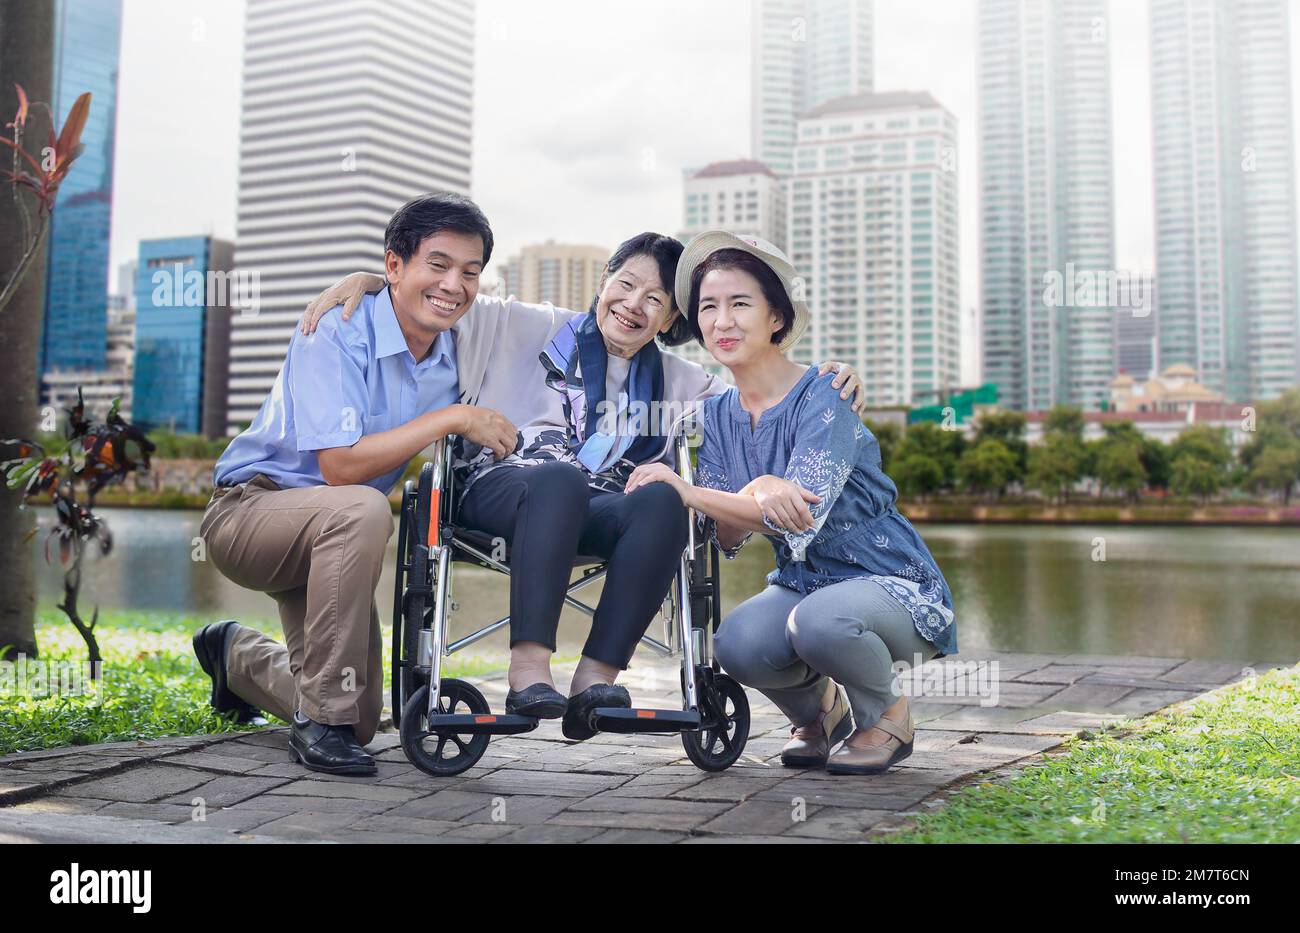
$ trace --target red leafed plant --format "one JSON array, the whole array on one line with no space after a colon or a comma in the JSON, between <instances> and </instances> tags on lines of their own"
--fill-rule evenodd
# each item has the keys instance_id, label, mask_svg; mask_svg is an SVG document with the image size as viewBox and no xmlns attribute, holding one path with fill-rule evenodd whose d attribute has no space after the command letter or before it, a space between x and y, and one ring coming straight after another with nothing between
<instances>
[{"instance_id":1,"label":"red leafed plant","mask_svg":"<svg viewBox=\"0 0 1300 933\"><path fill-rule=\"evenodd\" d=\"M93 512L95 496L102 487L122 481L131 472L150 469L150 455L156 447L141 430L120 418L116 399L102 424L87 419L80 389L76 405L69 410L64 442L55 450L47 450L40 444L22 439L2 440L0 446L11 458L0 462L0 472L10 489L23 489L24 505L35 497L47 494L55 510L55 522L45 539L45 558L51 560L51 543L57 541L59 561L64 568L64 601L59 607L68 617L88 645L92 675L99 670L100 652L94 632L98 617L97 607L88 623L80 617L77 605L81 584L81 561L86 544L98 544L102 556L110 553L113 539L104 520ZM77 501L76 488L80 484L86 485L86 503Z\"/></svg>"},{"instance_id":2,"label":"red leafed plant","mask_svg":"<svg viewBox=\"0 0 1300 933\"><path fill-rule=\"evenodd\" d=\"M54 208L58 189L84 147L80 140L89 113L91 93L82 93L74 103L62 128L56 133L53 113L45 102L29 103L26 93L20 85L15 85L19 103L15 118L4 127L12 132L12 138L0 137L0 143L12 149L12 169L0 169L0 175L10 184L13 200L20 219L25 247L21 259L0 290L0 310L4 309L16 291L45 237ZM43 109L48 117L48 145L42 149L40 159L27 152L23 145L29 113L33 107ZM32 218L22 196L24 188L36 202L36 217Z\"/></svg>"}]
</instances>

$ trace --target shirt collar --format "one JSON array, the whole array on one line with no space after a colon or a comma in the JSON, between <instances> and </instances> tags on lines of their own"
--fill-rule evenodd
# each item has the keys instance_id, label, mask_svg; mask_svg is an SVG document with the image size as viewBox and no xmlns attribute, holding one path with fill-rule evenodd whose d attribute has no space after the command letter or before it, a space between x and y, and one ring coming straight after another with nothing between
<instances>
[{"instance_id":1,"label":"shirt collar","mask_svg":"<svg viewBox=\"0 0 1300 933\"><path fill-rule=\"evenodd\" d=\"M392 305L389 287L385 286L375 298L373 315L376 340L375 353L377 359L406 352L409 356L409 347L397 319L395 310ZM429 354L424 361L418 361L417 365L426 364L431 366L449 357L449 344L451 337L450 331L442 331L435 340Z\"/></svg>"}]
</instances>

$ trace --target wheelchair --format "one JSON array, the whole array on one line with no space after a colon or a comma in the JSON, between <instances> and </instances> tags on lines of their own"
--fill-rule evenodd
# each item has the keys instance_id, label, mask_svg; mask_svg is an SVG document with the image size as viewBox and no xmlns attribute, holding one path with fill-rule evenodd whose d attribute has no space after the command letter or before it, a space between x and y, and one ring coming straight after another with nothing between
<instances>
[{"instance_id":1,"label":"wheelchair","mask_svg":"<svg viewBox=\"0 0 1300 933\"><path fill-rule=\"evenodd\" d=\"M465 562L509 575L509 555L495 559L491 536L458 525L450 437L436 443L433 460L423 464L418 481L406 481L400 515L392 633L392 713L405 755L418 769L436 777L464 773L481 759L492 736L526 733L537 728L540 720L528 716L492 713L482 693L469 682L441 676L442 659L509 625L509 615L451 643L447 638L454 564ZM640 642L662 656L680 655L682 709L596 708L590 725L599 732L679 734L688 759L704 771L723 771L739 760L748 739L751 711L742 685L722 672L712 654L712 636L721 621L718 550L710 541L700 540L694 521L689 522L688 541L663 608L664 640L644 635ZM568 587L564 602L590 617L595 609L573 595L604 577L606 568L600 559L578 556L574 567L582 572ZM689 483L693 479L686 437L675 438L678 473Z\"/></svg>"}]
</instances>

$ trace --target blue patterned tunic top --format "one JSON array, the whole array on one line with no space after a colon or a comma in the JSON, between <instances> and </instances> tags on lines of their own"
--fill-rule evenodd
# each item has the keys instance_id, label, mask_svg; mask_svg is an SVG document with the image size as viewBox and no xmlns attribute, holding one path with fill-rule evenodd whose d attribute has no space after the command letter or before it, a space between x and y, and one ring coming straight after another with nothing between
<instances>
[{"instance_id":1,"label":"blue patterned tunic top","mask_svg":"<svg viewBox=\"0 0 1300 933\"><path fill-rule=\"evenodd\" d=\"M832 385L835 373L820 376L812 365L782 401L762 414L754 427L735 387L703 403L703 438L695 479L700 486L736 493L759 475L779 475L822 497L809 507L816 526L805 532L786 532L764 519L774 533L765 535L775 550L777 567L766 580L804 594L846 579L869 578L883 585L911 615L918 633L945 655L957 652L953 600L948 585L920 535L896 508L897 489L883 470L878 441ZM712 520L706 520L707 531L717 539ZM740 545L723 553L734 559Z\"/></svg>"}]
</instances>

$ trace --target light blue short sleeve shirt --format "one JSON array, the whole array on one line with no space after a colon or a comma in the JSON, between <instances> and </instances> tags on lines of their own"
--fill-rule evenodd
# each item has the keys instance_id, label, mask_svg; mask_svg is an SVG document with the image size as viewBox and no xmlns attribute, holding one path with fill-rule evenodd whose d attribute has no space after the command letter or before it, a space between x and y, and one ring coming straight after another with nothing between
<instances>
[{"instance_id":1,"label":"light blue short sleeve shirt","mask_svg":"<svg viewBox=\"0 0 1300 933\"><path fill-rule=\"evenodd\" d=\"M366 294L352 317L346 323L338 312L325 313L313 334L305 337L295 328L284 364L252 424L229 445L215 466L214 481L218 486L243 483L261 473L283 488L325 485L318 463L318 450L351 446L363 437L394 429L419 415L457 403L459 394L455 341L450 331L439 334L425 359L417 361L411 353L398 322L387 287L375 295ZM364 483L387 494L403 472L401 467Z\"/></svg>"}]
</instances>

